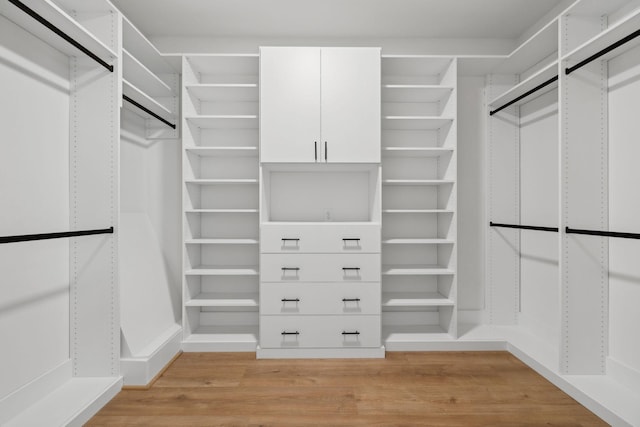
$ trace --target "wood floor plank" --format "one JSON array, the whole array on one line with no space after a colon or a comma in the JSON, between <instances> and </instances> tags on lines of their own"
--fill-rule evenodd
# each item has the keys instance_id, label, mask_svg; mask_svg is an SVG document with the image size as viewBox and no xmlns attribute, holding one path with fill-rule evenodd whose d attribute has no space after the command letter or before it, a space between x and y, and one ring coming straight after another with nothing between
<instances>
[{"instance_id":1,"label":"wood floor plank","mask_svg":"<svg viewBox=\"0 0 640 427\"><path fill-rule=\"evenodd\" d=\"M419 426L424 425L441 426L604 426L604 422L507 352L388 352L386 359L255 360L254 353L182 353L149 390L123 390L90 421L88 426L206 426L227 425L250 426Z\"/></svg>"}]
</instances>

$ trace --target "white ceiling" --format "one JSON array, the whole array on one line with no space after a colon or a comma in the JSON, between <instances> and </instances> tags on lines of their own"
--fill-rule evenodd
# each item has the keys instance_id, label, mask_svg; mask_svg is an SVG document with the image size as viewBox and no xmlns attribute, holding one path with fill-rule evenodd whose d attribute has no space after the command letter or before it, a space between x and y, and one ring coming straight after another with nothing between
<instances>
[{"instance_id":1,"label":"white ceiling","mask_svg":"<svg viewBox=\"0 0 640 427\"><path fill-rule=\"evenodd\" d=\"M561 2L560 0L111 0L147 37L362 37L487 38L515 39Z\"/></svg>"}]
</instances>

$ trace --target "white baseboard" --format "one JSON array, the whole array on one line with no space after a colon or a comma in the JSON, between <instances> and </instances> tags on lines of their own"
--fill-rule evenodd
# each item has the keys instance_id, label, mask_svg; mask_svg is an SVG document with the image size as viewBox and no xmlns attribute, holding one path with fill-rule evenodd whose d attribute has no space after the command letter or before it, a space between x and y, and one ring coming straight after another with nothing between
<instances>
[{"instance_id":1,"label":"white baseboard","mask_svg":"<svg viewBox=\"0 0 640 427\"><path fill-rule=\"evenodd\" d=\"M353 348L334 348L320 349L316 348L280 349L263 349L258 347L256 351L256 355L258 359L270 359L277 358L281 359L314 358L385 358L385 347L352 349Z\"/></svg>"},{"instance_id":2,"label":"white baseboard","mask_svg":"<svg viewBox=\"0 0 640 427\"><path fill-rule=\"evenodd\" d=\"M640 371L634 369L612 358L608 357L606 360L606 365L607 375L621 384L633 390L637 393L640 393Z\"/></svg>"},{"instance_id":3,"label":"white baseboard","mask_svg":"<svg viewBox=\"0 0 640 427\"><path fill-rule=\"evenodd\" d=\"M68 360L47 372L18 389L7 396L0 401L0 425L4 425L8 421L24 411L35 402L45 397L70 379L72 375L72 360Z\"/></svg>"},{"instance_id":4,"label":"white baseboard","mask_svg":"<svg viewBox=\"0 0 640 427\"><path fill-rule=\"evenodd\" d=\"M124 386L144 386L150 383L153 379L172 359L181 350L182 328L178 325L174 325L166 331L157 339L145 348L144 354L136 355L133 357L121 358L121 372L124 378Z\"/></svg>"}]
</instances>

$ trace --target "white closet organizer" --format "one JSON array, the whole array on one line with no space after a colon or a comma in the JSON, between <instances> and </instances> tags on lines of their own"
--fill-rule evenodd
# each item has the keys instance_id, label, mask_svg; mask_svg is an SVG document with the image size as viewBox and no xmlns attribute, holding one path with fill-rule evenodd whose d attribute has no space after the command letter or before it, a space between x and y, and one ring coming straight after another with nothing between
<instances>
[{"instance_id":1,"label":"white closet organizer","mask_svg":"<svg viewBox=\"0 0 640 427\"><path fill-rule=\"evenodd\" d=\"M34 300L39 311L20 325L20 340L8 343L4 368L12 371L11 375L2 374L3 392L0 396L0 422L3 426L80 424L86 422L100 406L116 395L122 384L120 369L117 239L118 223L118 191L117 187L119 111L118 58L119 19L109 1L43 0L12 1L1 1L3 44L3 63L24 73L18 84L25 88L24 97L40 104L35 111L50 103L52 109L68 107L68 111L56 111L38 120L39 125L50 127L44 139L20 140L38 133L18 128L38 114L30 111L17 123L7 124L4 129L13 144L29 146L40 152L43 144L55 146L58 151L51 158L53 165L61 160L60 152L68 152L69 158L59 164L68 165L68 170L55 171L54 183L39 181L37 185L53 190L56 200L68 200L68 207L54 206L50 213L45 205L37 207L44 215L62 219L63 230L36 230L55 232L115 228L116 234L82 235L66 239L45 242L35 241L3 245L3 260L13 259L18 266L26 261L35 274L25 274L25 270L10 281L17 292L27 291L29 296L9 311L23 319ZM49 259L68 260L68 266L50 268ZM74 41L64 39L43 24L42 19ZM51 163L42 166L43 180L51 171ZM19 169L28 159L12 159ZM68 117L69 122L60 125L60 117ZM56 304L60 297L68 300L61 306ZM68 64L63 61L59 52L68 56ZM21 191L30 191L27 181ZM47 218L34 226L49 223ZM19 255L26 249L27 259ZM5 300L19 294L11 292ZM11 269L2 271L11 274Z\"/></svg>"},{"instance_id":2,"label":"white closet organizer","mask_svg":"<svg viewBox=\"0 0 640 427\"><path fill-rule=\"evenodd\" d=\"M382 357L380 311L380 244L381 186L380 163L380 48L314 48L262 47L260 62L261 121L260 292L260 344L257 351L258 357Z\"/></svg>"},{"instance_id":3,"label":"white closet organizer","mask_svg":"<svg viewBox=\"0 0 640 427\"><path fill-rule=\"evenodd\" d=\"M188 351L255 351L258 340L258 161L258 55L190 55L183 57L183 189L184 215L183 350Z\"/></svg>"},{"instance_id":4,"label":"white closet organizer","mask_svg":"<svg viewBox=\"0 0 640 427\"><path fill-rule=\"evenodd\" d=\"M382 139L382 303L383 343L388 350L409 350L426 349L434 341L448 341L456 338L457 309L456 304L456 226L456 59L449 57L398 55L382 55L382 112L383 116Z\"/></svg>"},{"instance_id":5,"label":"white closet organizer","mask_svg":"<svg viewBox=\"0 0 640 427\"><path fill-rule=\"evenodd\" d=\"M122 16L123 45L122 50L123 75L122 79L123 107L128 109L145 119L145 139L174 139L179 137L178 121L179 111L179 81L180 63L172 58L163 57L138 29L132 25L126 17Z\"/></svg>"}]
</instances>

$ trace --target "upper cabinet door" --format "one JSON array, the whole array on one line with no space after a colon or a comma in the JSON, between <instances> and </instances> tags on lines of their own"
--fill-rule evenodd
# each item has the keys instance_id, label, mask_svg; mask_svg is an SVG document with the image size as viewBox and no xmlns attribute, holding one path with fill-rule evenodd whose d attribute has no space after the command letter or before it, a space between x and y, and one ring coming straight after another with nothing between
<instances>
[{"instance_id":1,"label":"upper cabinet door","mask_svg":"<svg viewBox=\"0 0 640 427\"><path fill-rule=\"evenodd\" d=\"M261 162L314 162L321 159L320 122L320 48L296 47L261 47L260 52L260 152Z\"/></svg>"},{"instance_id":2,"label":"upper cabinet door","mask_svg":"<svg viewBox=\"0 0 640 427\"><path fill-rule=\"evenodd\" d=\"M321 63L322 147L323 151L322 160L329 162L381 162L381 53L379 48L321 48Z\"/></svg>"}]
</instances>

